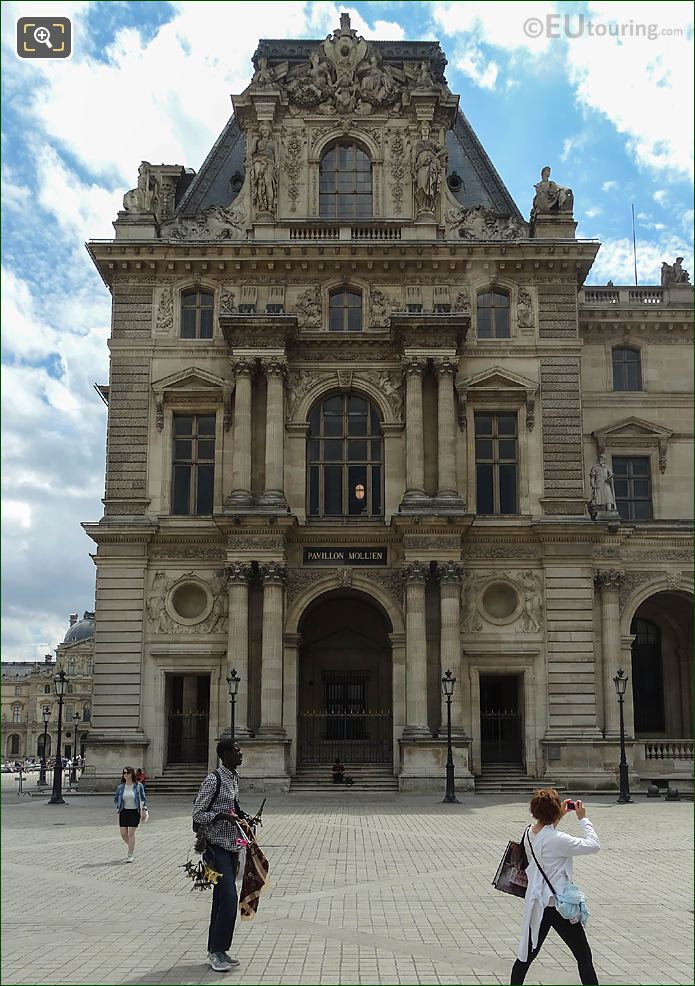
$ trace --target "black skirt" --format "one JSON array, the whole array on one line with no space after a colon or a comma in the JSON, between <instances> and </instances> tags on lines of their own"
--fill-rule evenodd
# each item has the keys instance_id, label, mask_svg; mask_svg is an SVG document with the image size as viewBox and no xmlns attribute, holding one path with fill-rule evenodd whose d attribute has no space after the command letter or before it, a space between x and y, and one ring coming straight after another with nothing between
<instances>
[{"instance_id":1,"label":"black skirt","mask_svg":"<svg viewBox=\"0 0 695 986\"><path fill-rule=\"evenodd\" d=\"M121 828L132 827L137 828L140 822L140 812L136 809L122 809L119 813L119 825Z\"/></svg>"}]
</instances>

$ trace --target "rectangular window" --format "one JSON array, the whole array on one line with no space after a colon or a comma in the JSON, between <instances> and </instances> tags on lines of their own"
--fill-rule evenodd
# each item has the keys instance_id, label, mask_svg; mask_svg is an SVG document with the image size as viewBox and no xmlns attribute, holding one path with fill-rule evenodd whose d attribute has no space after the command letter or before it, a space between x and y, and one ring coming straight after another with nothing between
<instances>
[{"instance_id":1,"label":"rectangular window","mask_svg":"<svg viewBox=\"0 0 695 986\"><path fill-rule=\"evenodd\" d=\"M214 491L215 424L215 415L181 415L173 417L173 466L172 513L179 515L208 515L213 513Z\"/></svg>"},{"instance_id":2,"label":"rectangular window","mask_svg":"<svg viewBox=\"0 0 695 986\"><path fill-rule=\"evenodd\" d=\"M614 488L617 508L621 519L639 521L652 519L652 504L650 466L650 457L622 457L612 456L612 465L614 476Z\"/></svg>"},{"instance_id":3,"label":"rectangular window","mask_svg":"<svg viewBox=\"0 0 695 986\"><path fill-rule=\"evenodd\" d=\"M518 513L518 446L516 414L490 413L475 413L476 495L477 513L483 515L513 515Z\"/></svg>"}]
</instances>

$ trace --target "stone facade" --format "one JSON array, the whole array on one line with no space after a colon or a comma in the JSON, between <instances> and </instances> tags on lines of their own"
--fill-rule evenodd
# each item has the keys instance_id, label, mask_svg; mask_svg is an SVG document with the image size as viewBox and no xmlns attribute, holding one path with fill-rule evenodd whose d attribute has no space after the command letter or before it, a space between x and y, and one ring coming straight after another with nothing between
<instances>
[{"instance_id":1,"label":"stone facade","mask_svg":"<svg viewBox=\"0 0 695 986\"><path fill-rule=\"evenodd\" d=\"M630 689L627 710L628 745L635 782L686 775L692 759L692 715L679 696L690 693L692 398L689 284L637 289L583 289L599 244L575 239L572 192L542 175L529 224L522 218L446 85L444 57L437 42L369 43L356 36L346 15L326 41L261 41L252 82L234 101L235 114L200 173L143 163L138 188L127 194L111 242L90 242L89 251L113 296L105 516L84 526L97 545L94 725L90 745L97 786L108 787L125 760L144 765L151 778L185 763L214 764L215 741L229 726L228 672L239 672L234 729L244 741L246 783L286 789L296 771L331 760L386 765L404 791L442 786L446 711L439 680L449 668L457 677L451 719L459 785L472 788L489 763L502 761L537 778L592 788L616 786L618 753L613 675L621 663L642 690L635 710ZM651 517L630 518L631 503L589 515L590 469L602 452L617 469L649 466ZM613 392L615 351L622 346L642 354L640 389ZM644 694L650 680L661 682L658 715Z\"/></svg>"}]
</instances>

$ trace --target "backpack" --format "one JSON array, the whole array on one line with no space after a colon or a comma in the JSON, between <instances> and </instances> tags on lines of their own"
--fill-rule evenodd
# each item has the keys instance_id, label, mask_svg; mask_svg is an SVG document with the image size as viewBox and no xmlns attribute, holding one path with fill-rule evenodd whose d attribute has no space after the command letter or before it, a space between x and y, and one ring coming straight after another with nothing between
<instances>
[{"instance_id":1,"label":"backpack","mask_svg":"<svg viewBox=\"0 0 695 986\"><path fill-rule=\"evenodd\" d=\"M205 810L209 811L216 800L219 794L221 787L221 775L218 769L214 771L216 778L216 787L214 793ZM192 831L197 834L201 827L200 823L193 821L192 824Z\"/></svg>"}]
</instances>

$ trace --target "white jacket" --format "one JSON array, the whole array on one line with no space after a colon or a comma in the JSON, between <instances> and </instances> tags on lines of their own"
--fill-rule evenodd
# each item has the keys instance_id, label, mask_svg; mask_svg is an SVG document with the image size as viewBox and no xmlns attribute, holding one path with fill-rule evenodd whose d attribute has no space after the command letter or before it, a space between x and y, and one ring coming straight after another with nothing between
<instances>
[{"instance_id":1,"label":"white jacket","mask_svg":"<svg viewBox=\"0 0 695 986\"><path fill-rule=\"evenodd\" d=\"M572 856L596 853L600 848L599 839L589 819L585 817L579 821L583 831L583 838L576 838L559 831L552 825L546 825L535 835L530 828L528 834L534 852L548 879L557 893L561 894L572 879ZM528 886L526 892L522 928L517 954L520 961L528 961L529 931L531 935L531 947L535 949L538 939L538 933L544 909L549 906L555 906L555 900L529 849L525 838L524 845L529 863L527 870Z\"/></svg>"}]
</instances>

